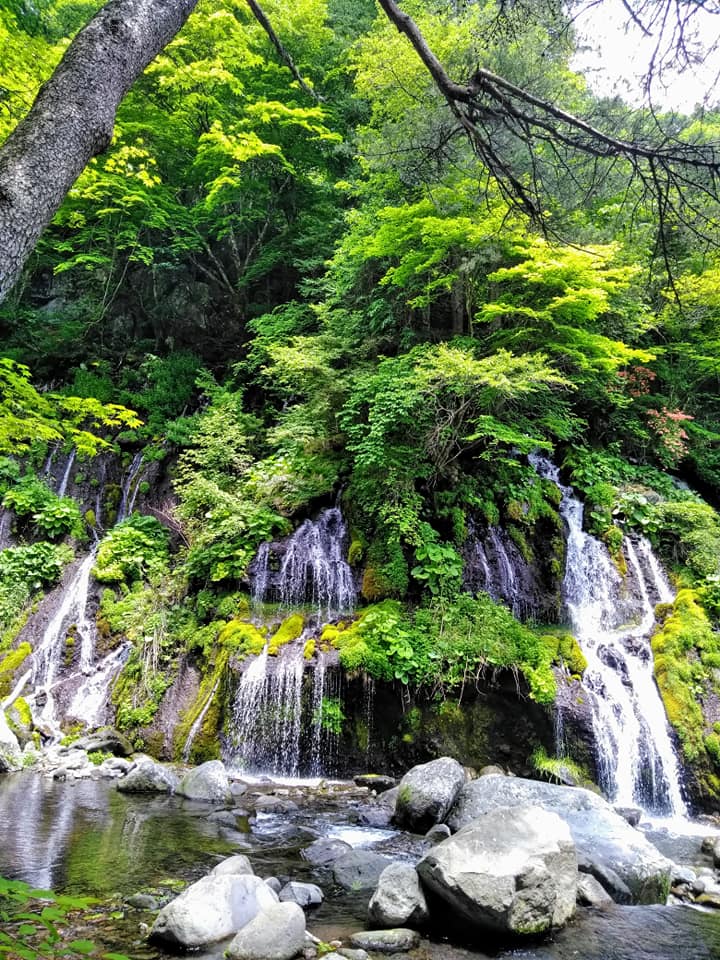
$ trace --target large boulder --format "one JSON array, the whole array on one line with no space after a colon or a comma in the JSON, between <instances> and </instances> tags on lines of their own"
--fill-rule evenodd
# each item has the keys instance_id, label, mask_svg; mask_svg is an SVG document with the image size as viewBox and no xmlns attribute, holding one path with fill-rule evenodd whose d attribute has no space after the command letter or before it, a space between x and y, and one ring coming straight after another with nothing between
<instances>
[{"instance_id":1,"label":"large boulder","mask_svg":"<svg viewBox=\"0 0 720 960\"><path fill-rule=\"evenodd\" d=\"M575 911L578 872L574 846L568 826L557 815L532 805L494 809L466 826L453 836L435 846L418 864L417 870L425 887L435 895L456 923L470 933L489 931L497 934L532 935L563 926ZM431 913L436 912L431 902Z\"/></svg>"},{"instance_id":2,"label":"large boulder","mask_svg":"<svg viewBox=\"0 0 720 960\"><path fill-rule=\"evenodd\" d=\"M22 752L17 738L10 728L7 721L4 711L0 707L0 773L17 771L21 769L23 765L22 758Z\"/></svg>"},{"instance_id":3,"label":"large boulder","mask_svg":"<svg viewBox=\"0 0 720 960\"><path fill-rule=\"evenodd\" d=\"M377 888L370 901L368 910L371 923L381 928L408 927L416 928L425 924L429 918L428 908L416 869L412 864L399 862L391 864L385 868L380 876Z\"/></svg>"},{"instance_id":4,"label":"large boulder","mask_svg":"<svg viewBox=\"0 0 720 960\"><path fill-rule=\"evenodd\" d=\"M305 918L302 908L293 902L283 902L266 907L239 931L231 942L225 954L231 960L290 960L302 951L305 945Z\"/></svg>"},{"instance_id":5,"label":"large boulder","mask_svg":"<svg viewBox=\"0 0 720 960\"><path fill-rule=\"evenodd\" d=\"M332 864L334 878L337 884L347 890L358 892L373 890L377 887L381 873L391 862L389 858L375 852L357 849L345 854Z\"/></svg>"},{"instance_id":6,"label":"large boulder","mask_svg":"<svg viewBox=\"0 0 720 960\"><path fill-rule=\"evenodd\" d=\"M202 764L188 772L181 780L176 792L180 795L190 799L215 803L232 803L232 793L227 771L223 763L217 759Z\"/></svg>"},{"instance_id":7,"label":"large boulder","mask_svg":"<svg viewBox=\"0 0 720 960\"><path fill-rule=\"evenodd\" d=\"M395 822L402 828L423 834L433 825L445 819L466 779L464 768L455 760L449 757L444 757L413 767L400 781L394 815Z\"/></svg>"},{"instance_id":8,"label":"large boulder","mask_svg":"<svg viewBox=\"0 0 720 960\"><path fill-rule=\"evenodd\" d=\"M143 759L130 769L128 773L117 783L117 789L122 792L131 793L173 793L178 786L178 779L171 770L149 759Z\"/></svg>"},{"instance_id":9,"label":"large boulder","mask_svg":"<svg viewBox=\"0 0 720 960\"><path fill-rule=\"evenodd\" d=\"M296 881L290 881L281 888L278 894L280 902L293 902L303 908L307 908L320 905L324 899L324 894L320 887L311 883Z\"/></svg>"},{"instance_id":10,"label":"large boulder","mask_svg":"<svg viewBox=\"0 0 720 960\"><path fill-rule=\"evenodd\" d=\"M301 856L310 863L318 867L331 867L334 862L352 851L352 847L344 841L333 838L319 838L306 847L301 850Z\"/></svg>"},{"instance_id":11,"label":"large boulder","mask_svg":"<svg viewBox=\"0 0 720 960\"><path fill-rule=\"evenodd\" d=\"M253 875L222 874L207 876L193 884L161 910L151 930L151 937L186 949L196 948L231 936L248 924L258 913L278 904L277 895L258 877Z\"/></svg>"},{"instance_id":12,"label":"large boulder","mask_svg":"<svg viewBox=\"0 0 720 960\"><path fill-rule=\"evenodd\" d=\"M466 784L461 790L447 822L455 832L484 814L501 807L533 804L555 813L568 824L575 844L580 869L595 876L617 902L646 904L666 902L673 865L641 833L633 828L601 797L591 791L518 778L487 776Z\"/></svg>"},{"instance_id":13,"label":"large boulder","mask_svg":"<svg viewBox=\"0 0 720 960\"><path fill-rule=\"evenodd\" d=\"M242 854L237 854L225 859L216 865L211 872L211 876L234 875L253 875L254 871L250 861L246 855Z\"/></svg>"}]
</instances>

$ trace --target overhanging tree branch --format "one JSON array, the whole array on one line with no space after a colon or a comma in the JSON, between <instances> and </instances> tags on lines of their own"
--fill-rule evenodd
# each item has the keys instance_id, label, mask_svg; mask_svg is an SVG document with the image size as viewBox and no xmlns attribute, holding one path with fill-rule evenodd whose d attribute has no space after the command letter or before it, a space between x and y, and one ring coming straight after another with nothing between
<instances>
[{"instance_id":1,"label":"overhanging tree branch","mask_svg":"<svg viewBox=\"0 0 720 960\"><path fill-rule=\"evenodd\" d=\"M531 217L544 229L550 230L546 212L551 193L546 187L537 156L539 148L550 146L564 148L564 159L554 150L555 161L565 164L568 175L573 174L573 165L584 158L613 161L622 160L628 164L629 182L635 182L657 212L660 222L659 237L664 235L666 217L670 214L699 236L703 233L696 209L686 215L685 193L695 191L711 200L717 214L717 178L720 173L720 145L685 142L655 125L646 139L630 140L616 136L482 67L478 67L468 81L462 84L452 80L427 43L416 23L394 0L377 0L388 18L408 39L463 128L474 150L509 201ZM503 134L513 145L523 147L524 161L518 163L516 150L505 150L497 134Z\"/></svg>"},{"instance_id":2,"label":"overhanging tree branch","mask_svg":"<svg viewBox=\"0 0 720 960\"><path fill-rule=\"evenodd\" d=\"M177 33L196 5L197 0L110 0L75 38L51 78L43 85L33 106L0 149L0 302L7 295L31 251L65 196L89 161L108 147L112 137L117 107L136 78Z\"/></svg>"}]
</instances>

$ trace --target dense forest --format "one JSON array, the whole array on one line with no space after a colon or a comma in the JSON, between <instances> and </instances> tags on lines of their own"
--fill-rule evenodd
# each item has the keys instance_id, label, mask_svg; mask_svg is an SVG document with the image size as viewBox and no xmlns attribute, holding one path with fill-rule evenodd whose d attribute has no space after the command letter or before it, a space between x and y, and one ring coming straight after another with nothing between
<instances>
[{"instance_id":1,"label":"dense forest","mask_svg":"<svg viewBox=\"0 0 720 960\"><path fill-rule=\"evenodd\" d=\"M479 68L526 94L526 113L503 91L458 111L400 31L371 0L264 0L270 32L244 2L201 0L180 33L153 61L120 104L112 144L87 164L0 308L0 691L7 697L33 644L25 628L45 593L91 548L98 593L96 626L104 652L133 644L112 692L116 724L146 750L178 757L189 728L202 715L192 759L218 756L221 715L207 704L233 663L302 638L306 659L334 649L345 672L390 684L405 708L405 742L416 736L413 698L421 694L442 715L490 677L511 676L523 703L547 705L584 670L583 654L568 630L560 596L566 552L558 486L535 468L535 455L551 459L585 504L585 530L605 544L621 576L627 572L624 536L646 536L674 580L675 600L660 609L652 643L657 681L700 804L720 800L720 267L714 170L692 157L719 138L720 115L707 106L686 117L597 96L571 64L576 44L571 19L554 4L404 2L447 75L467 84ZM0 142L13 131L76 34L102 5L96 0L41 0L0 7ZM262 544L277 544L329 508L341 510L347 536L343 557L358 589L354 612L288 608L279 594L252 598ZM474 586L468 571L473 545L498 529L532 572L540 599L524 605ZM168 751L153 721L185 663L200 677ZM581 144L567 115L612 134L615 142L644 143L645 154ZM338 734L346 720L339 700L324 700L323 723ZM557 772L549 746L529 744L538 774ZM29 723L21 696L12 704L17 727ZM72 629L65 640L68 663L76 656Z\"/></svg>"}]
</instances>

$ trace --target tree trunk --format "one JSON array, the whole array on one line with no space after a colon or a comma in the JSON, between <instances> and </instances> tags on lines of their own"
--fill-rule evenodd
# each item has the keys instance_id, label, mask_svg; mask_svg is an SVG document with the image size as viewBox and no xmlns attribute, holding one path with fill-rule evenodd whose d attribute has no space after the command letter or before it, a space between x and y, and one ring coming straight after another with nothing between
<instances>
[{"instance_id":1,"label":"tree trunk","mask_svg":"<svg viewBox=\"0 0 720 960\"><path fill-rule=\"evenodd\" d=\"M43 85L33 106L0 149L0 303L18 278L24 263L65 196L89 161L110 146L118 104L143 70L178 32L196 5L198 0L110 0L75 38L52 77Z\"/></svg>"}]
</instances>

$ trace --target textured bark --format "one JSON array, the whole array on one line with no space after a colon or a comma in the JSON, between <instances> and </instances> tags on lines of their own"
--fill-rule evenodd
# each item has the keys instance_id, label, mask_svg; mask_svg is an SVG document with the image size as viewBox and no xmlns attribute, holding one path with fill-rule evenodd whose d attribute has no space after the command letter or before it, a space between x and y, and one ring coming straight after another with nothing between
<instances>
[{"instance_id":1,"label":"textured bark","mask_svg":"<svg viewBox=\"0 0 720 960\"><path fill-rule=\"evenodd\" d=\"M198 0L110 0L75 38L51 78L43 85L31 110L0 149L0 303L17 279L24 263L65 196L92 157L104 151L110 144L118 105L140 73L180 30Z\"/></svg>"}]
</instances>

